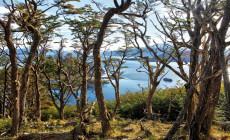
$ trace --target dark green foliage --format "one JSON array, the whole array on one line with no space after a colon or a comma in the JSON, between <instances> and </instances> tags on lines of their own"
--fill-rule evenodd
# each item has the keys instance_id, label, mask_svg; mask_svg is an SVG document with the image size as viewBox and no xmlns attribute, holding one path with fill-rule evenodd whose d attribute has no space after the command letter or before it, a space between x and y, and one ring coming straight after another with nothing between
<instances>
[{"instance_id":1,"label":"dark green foliage","mask_svg":"<svg viewBox=\"0 0 230 140\"><path fill-rule=\"evenodd\" d=\"M159 113L162 115L160 116L164 118L167 116L169 105L171 95L171 91L173 94L173 98L171 111L170 116L170 120L175 120L181 108L183 99L184 89L181 88L177 89L171 88L173 89L164 89L166 90L159 89L154 93L152 101L153 109L153 110L155 113ZM135 93L129 92L122 96L121 101L121 105L118 112L122 118L123 117L126 118L139 119L145 116L144 114L144 110L146 106L147 91L142 92L144 93L137 92Z\"/></svg>"},{"instance_id":2,"label":"dark green foliage","mask_svg":"<svg viewBox=\"0 0 230 140\"><path fill-rule=\"evenodd\" d=\"M227 104L225 95L223 85L222 85L220 93L219 102L215 110L215 116L213 122L213 123L218 125L222 123L222 122L229 121L230 119L230 115L229 113Z\"/></svg>"},{"instance_id":3,"label":"dark green foliage","mask_svg":"<svg viewBox=\"0 0 230 140\"><path fill-rule=\"evenodd\" d=\"M10 130L11 126L12 126L12 122L11 118L3 118L1 119L0 120L0 134L8 130Z\"/></svg>"},{"instance_id":4,"label":"dark green foliage","mask_svg":"<svg viewBox=\"0 0 230 140\"><path fill-rule=\"evenodd\" d=\"M159 113L161 114L161 118L166 118L168 111L171 95L172 92L172 105L170 114L169 121L174 121L176 118L178 114L181 109L183 101L183 97L185 93L185 92L184 88L173 88L169 89L159 89L154 93L152 101L153 109L154 113ZM147 89L146 89L142 92L136 92L134 93L130 91L123 95L121 95L121 103L118 110L117 115L124 118L139 119L140 119L145 116L144 111L146 107L146 101L148 93ZM115 106L115 100L111 101L106 101L107 107L110 113L112 112ZM97 105L93 111L94 115L98 116L98 110Z\"/></svg>"},{"instance_id":5,"label":"dark green foliage","mask_svg":"<svg viewBox=\"0 0 230 140\"><path fill-rule=\"evenodd\" d=\"M59 119L59 115L57 109L53 106L48 107L50 108L41 111L42 114L41 119L43 121L48 121L50 119ZM74 118L78 115L77 114L75 106L66 106L64 110L65 114L64 112L64 117L65 119Z\"/></svg>"},{"instance_id":6,"label":"dark green foliage","mask_svg":"<svg viewBox=\"0 0 230 140\"><path fill-rule=\"evenodd\" d=\"M57 109L54 107L50 107L49 109L43 110L41 112L42 116L41 114L41 119L42 121L46 121L52 118L53 119L59 119L59 115Z\"/></svg>"},{"instance_id":7,"label":"dark green foliage","mask_svg":"<svg viewBox=\"0 0 230 140\"><path fill-rule=\"evenodd\" d=\"M118 114L120 114L120 116L126 118L139 119L143 117L144 117L144 109L146 106L146 101L147 95L144 91L144 93L137 92L135 93L129 92L125 93L127 94L121 96L121 104L118 111Z\"/></svg>"}]
</instances>

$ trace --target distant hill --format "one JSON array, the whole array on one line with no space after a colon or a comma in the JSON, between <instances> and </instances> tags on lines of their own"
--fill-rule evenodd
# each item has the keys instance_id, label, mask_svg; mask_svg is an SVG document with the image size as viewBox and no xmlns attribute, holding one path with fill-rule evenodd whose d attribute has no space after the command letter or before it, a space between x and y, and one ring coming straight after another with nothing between
<instances>
[{"instance_id":1,"label":"distant hill","mask_svg":"<svg viewBox=\"0 0 230 140\"><path fill-rule=\"evenodd\" d=\"M133 48L131 49L132 51L127 54L131 56L131 57L125 59L128 60L137 60L136 58L140 56L139 50L137 48ZM156 59L147 48L142 48L143 52L144 57L145 56L148 56L152 59L149 61L153 62L156 62ZM111 54L111 52L112 52L112 54L114 57L118 57L121 55L115 51L111 51L108 51L106 52L105 53L106 56L110 56ZM186 51L184 52L185 54L183 57L182 55L183 61L188 62L190 61L190 58L187 56L186 57L186 54L188 55L190 52L191 51ZM169 56L169 54L166 54L165 52L165 54L161 52L158 52L158 56L164 58L168 58ZM175 62L175 60L171 61L174 62Z\"/></svg>"},{"instance_id":2,"label":"distant hill","mask_svg":"<svg viewBox=\"0 0 230 140\"><path fill-rule=\"evenodd\" d=\"M140 56L139 50L136 48L132 48L130 52L128 52L128 55L131 56L125 59L127 60L137 60L136 58ZM143 52L144 57L145 56L148 56L152 59L149 61L153 62L156 62L156 59L150 52L147 48L142 48ZM24 55L27 55L27 50L25 49L17 49L17 56L21 59L23 60L25 57ZM113 57L115 57L119 58L120 54L115 51L109 51L105 51L107 52L101 52L101 55L103 55L103 53L105 53L105 55L109 57L111 54L111 52L112 52ZM55 56L57 54L57 50L52 50L51 52L51 50L46 53L47 56ZM70 53L75 57L77 57L77 54L72 51L63 51L64 56L65 56ZM161 57L166 58L170 56L167 54L163 54L162 52L158 52L158 56ZM189 57L184 55L185 56L182 56L184 61L187 62L191 61ZM189 51L185 51L185 54L189 54L191 52ZM7 48L5 51L8 52ZM174 62L176 61L171 61ZM102 58L103 60L103 57Z\"/></svg>"}]
</instances>

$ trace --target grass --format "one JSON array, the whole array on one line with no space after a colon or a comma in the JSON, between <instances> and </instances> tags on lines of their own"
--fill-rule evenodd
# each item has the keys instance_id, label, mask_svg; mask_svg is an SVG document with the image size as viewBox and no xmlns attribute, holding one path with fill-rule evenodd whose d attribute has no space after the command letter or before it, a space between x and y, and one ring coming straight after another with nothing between
<instances>
[{"instance_id":1,"label":"grass","mask_svg":"<svg viewBox=\"0 0 230 140\"><path fill-rule=\"evenodd\" d=\"M171 127L173 123L162 123L158 121L153 121L149 120L145 121L142 122L142 126L143 126L149 130L152 134L151 136L146 136L145 132L141 130L141 126L139 121L137 120L133 120L127 119L119 118L111 121L111 125L112 129L109 133L107 137L103 138L104 139L116 139L119 137L127 137L130 139L137 138L138 136L142 139L144 139L159 140L164 138ZM61 132L70 131L74 129L74 126L63 127L63 125L69 122L68 120L55 120L51 119L50 121L44 122L40 121L36 122L32 121L27 122L27 124L22 127L20 134L30 133L49 132ZM225 132L220 130L218 126L214 125L212 126L211 135L212 139L217 140L222 140L220 139L225 138L228 140L230 140L229 135L230 137L230 132ZM91 134L90 139L102 139L99 135L101 132L101 124L100 122L96 122L87 126L87 131L92 133ZM10 120L8 119L0 119L0 131L3 131L4 126L2 125L6 125L9 130L9 124ZM179 131L176 135L176 137L186 136L187 134L182 131ZM46 125L48 125L49 123L49 126L55 126L55 128L53 129L47 129ZM8 138L7 134L6 136L0 138Z\"/></svg>"}]
</instances>

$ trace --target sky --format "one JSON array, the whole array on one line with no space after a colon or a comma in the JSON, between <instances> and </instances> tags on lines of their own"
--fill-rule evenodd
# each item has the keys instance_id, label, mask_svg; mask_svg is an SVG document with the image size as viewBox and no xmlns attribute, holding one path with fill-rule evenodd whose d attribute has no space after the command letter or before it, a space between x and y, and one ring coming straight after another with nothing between
<instances>
[{"instance_id":1,"label":"sky","mask_svg":"<svg viewBox=\"0 0 230 140\"><path fill-rule=\"evenodd\" d=\"M66 38L69 40L64 44L68 47L65 48L65 50L73 50L73 48L69 47L73 42L71 41L73 37L72 35L71 37L71 31L70 31L68 26L66 25L64 25L57 31L64 35L64 38ZM94 4L92 5L91 0L81 0L81 2L74 2L75 7L82 7L86 4L91 4L93 7L93 8L97 9L97 8ZM95 1L100 3L105 7L114 7L114 5L113 0L95 0ZM148 27L151 32L149 32L149 36L150 35L158 42L160 41L157 38L157 32L153 27L149 25ZM115 50L124 45L124 41L120 41L122 42L118 42L115 44L111 45L110 49L113 50ZM0 1L0 15L6 13L8 10L5 8L3 7L5 6L3 2L4 1ZM52 9L48 11L47 10L46 14L51 14L55 12L56 10L57 9ZM59 45L57 48L56 44L52 43L51 45L53 49L58 49ZM162 6L158 6L157 9L161 9L161 12L162 10L164 15L164 12ZM117 36L121 36L121 34L117 33L110 38L113 39L112 37L116 35ZM55 37L54 42L56 42L60 39ZM153 21L156 20L154 16L151 17ZM15 3L23 0L14 0ZM143 42L142 44L141 42L140 44L144 46ZM10 2L9 0L6 2ZM153 42L152 43L153 45Z\"/></svg>"}]
</instances>

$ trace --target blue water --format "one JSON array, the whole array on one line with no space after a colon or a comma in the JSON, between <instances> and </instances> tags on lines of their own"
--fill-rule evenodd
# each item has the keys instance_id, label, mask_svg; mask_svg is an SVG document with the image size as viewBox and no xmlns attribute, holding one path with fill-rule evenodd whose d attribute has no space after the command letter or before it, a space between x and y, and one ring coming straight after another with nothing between
<instances>
[{"instance_id":1,"label":"blue water","mask_svg":"<svg viewBox=\"0 0 230 140\"><path fill-rule=\"evenodd\" d=\"M128 91L136 92L137 91L141 91L142 89L143 88L148 87L149 81L148 83L149 79L147 73L143 72L137 72L136 69L140 67L140 63L137 61L127 60L124 66L128 66L128 68L124 68L123 70L124 72L122 75L123 79L120 80L120 92L121 94L125 94ZM158 88L168 88L178 86L178 82L182 84L185 82L179 77L171 71L170 71L166 67L165 72L169 72L165 75L165 78L170 78L174 80L171 82L166 82L162 80L159 85ZM110 84L104 84L103 86L103 90L104 96L106 100L110 100L115 99L115 94L113 86L109 83ZM88 90L88 99L90 102L96 100L95 92L94 89L90 88ZM170 64L173 68L178 69L177 66L176 62L171 62ZM185 72L189 73L188 72L188 66L184 66ZM150 62L152 63L150 64L154 66L157 63L153 62ZM142 68L141 70L143 71L146 69ZM107 77L107 75L103 75L103 77ZM75 99L69 99L73 101Z\"/></svg>"}]
</instances>

